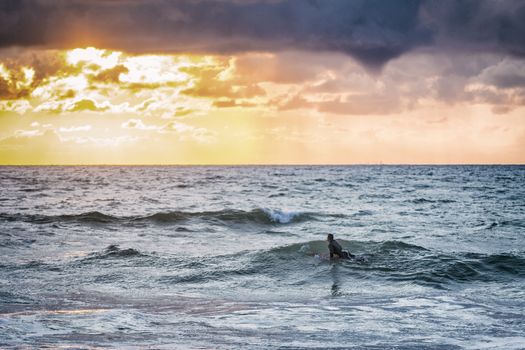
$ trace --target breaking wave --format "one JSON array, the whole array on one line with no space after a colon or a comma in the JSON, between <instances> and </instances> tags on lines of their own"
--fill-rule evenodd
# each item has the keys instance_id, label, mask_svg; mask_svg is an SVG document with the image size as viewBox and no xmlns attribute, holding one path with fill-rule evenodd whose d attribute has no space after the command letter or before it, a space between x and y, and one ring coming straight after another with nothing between
<instances>
[{"instance_id":1,"label":"breaking wave","mask_svg":"<svg viewBox=\"0 0 525 350\"><path fill-rule=\"evenodd\" d=\"M332 216L328 214L288 211L264 208L257 208L249 211L233 209L227 209L215 211L206 211L194 212L180 211L158 212L150 215L140 216L114 216L95 211L78 214L58 215L24 214L14 214L0 213L0 222L20 221L38 224L43 224L67 222L72 222L86 224L108 224L112 223L123 224L132 224L138 222L151 222L160 224L167 223L174 223L192 220L198 220L231 223L281 224L297 223L312 220L324 216Z\"/></svg>"}]
</instances>

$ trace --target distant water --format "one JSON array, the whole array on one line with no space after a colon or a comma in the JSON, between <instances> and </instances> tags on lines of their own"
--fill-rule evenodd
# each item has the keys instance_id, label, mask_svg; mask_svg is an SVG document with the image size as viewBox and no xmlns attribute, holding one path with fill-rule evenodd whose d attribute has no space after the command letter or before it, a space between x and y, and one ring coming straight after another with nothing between
<instances>
[{"instance_id":1,"label":"distant water","mask_svg":"<svg viewBox=\"0 0 525 350\"><path fill-rule=\"evenodd\" d=\"M0 348L74 348L237 349L298 348L447 349L525 349L525 166L379 166L267 167L0 167ZM308 255L327 252L325 234L332 233L346 249L365 258L366 262L328 261Z\"/></svg>"}]
</instances>

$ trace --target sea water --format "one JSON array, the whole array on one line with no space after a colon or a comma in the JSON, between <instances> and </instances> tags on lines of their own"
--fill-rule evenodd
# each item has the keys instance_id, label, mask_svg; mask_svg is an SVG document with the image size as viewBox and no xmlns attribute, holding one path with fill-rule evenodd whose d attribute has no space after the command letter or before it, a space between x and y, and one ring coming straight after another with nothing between
<instances>
[{"instance_id":1,"label":"sea water","mask_svg":"<svg viewBox=\"0 0 525 350\"><path fill-rule=\"evenodd\" d=\"M0 167L0 348L49 348L262 349L339 348L406 349L525 349L525 166L348 166L130 167L110 166L106 167ZM331 261L312 256L327 254L326 233L333 233L342 246L365 261Z\"/></svg>"}]
</instances>

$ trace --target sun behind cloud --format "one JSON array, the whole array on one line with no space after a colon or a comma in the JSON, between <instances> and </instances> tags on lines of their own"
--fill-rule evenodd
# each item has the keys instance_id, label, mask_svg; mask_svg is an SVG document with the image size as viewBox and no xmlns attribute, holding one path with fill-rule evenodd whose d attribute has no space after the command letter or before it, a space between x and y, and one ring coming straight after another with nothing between
<instances>
[{"instance_id":1,"label":"sun behind cloud","mask_svg":"<svg viewBox=\"0 0 525 350\"><path fill-rule=\"evenodd\" d=\"M189 55L132 55L121 52L88 47L45 53L35 52L33 62L35 68L17 65L15 59L0 67L0 75L8 88L0 105L0 112L3 116L3 126L0 143L0 160L5 163L39 163L43 162L64 163L144 163L152 160L150 153L158 154L153 158L155 163L174 162L192 162L195 152L199 155L195 160L202 161L203 154L210 153L202 149L216 139L217 132L208 129L207 123L216 128L215 122L202 122L219 109L220 101L230 101L238 96L244 101L256 95L245 96L244 92L250 88L244 86L231 74L232 62L230 57ZM155 152L139 150L145 144L153 145ZM231 128L245 130L245 122ZM206 162L214 162L214 156L206 155ZM228 144L229 134L222 142ZM34 81L35 69L38 79Z\"/></svg>"}]
</instances>

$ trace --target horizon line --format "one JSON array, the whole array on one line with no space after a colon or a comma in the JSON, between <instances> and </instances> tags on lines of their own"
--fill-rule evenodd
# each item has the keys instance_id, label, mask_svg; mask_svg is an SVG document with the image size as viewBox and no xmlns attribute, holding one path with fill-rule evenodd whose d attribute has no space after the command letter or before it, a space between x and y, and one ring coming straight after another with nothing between
<instances>
[{"instance_id":1,"label":"horizon line","mask_svg":"<svg viewBox=\"0 0 525 350\"><path fill-rule=\"evenodd\" d=\"M76 164L60 164L0 164L0 167L77 167L81 166L90 167L126 167L149 167L147 166L156 167L210 167L214 166L221 167L229 167L282 166L306 166L304 167L311 166L525 166L525 163L197 163L193 164L177 163L132 163L128 164L124 163L94 163L84 164L80 163Z\"/></svg>"}]
</instances>

